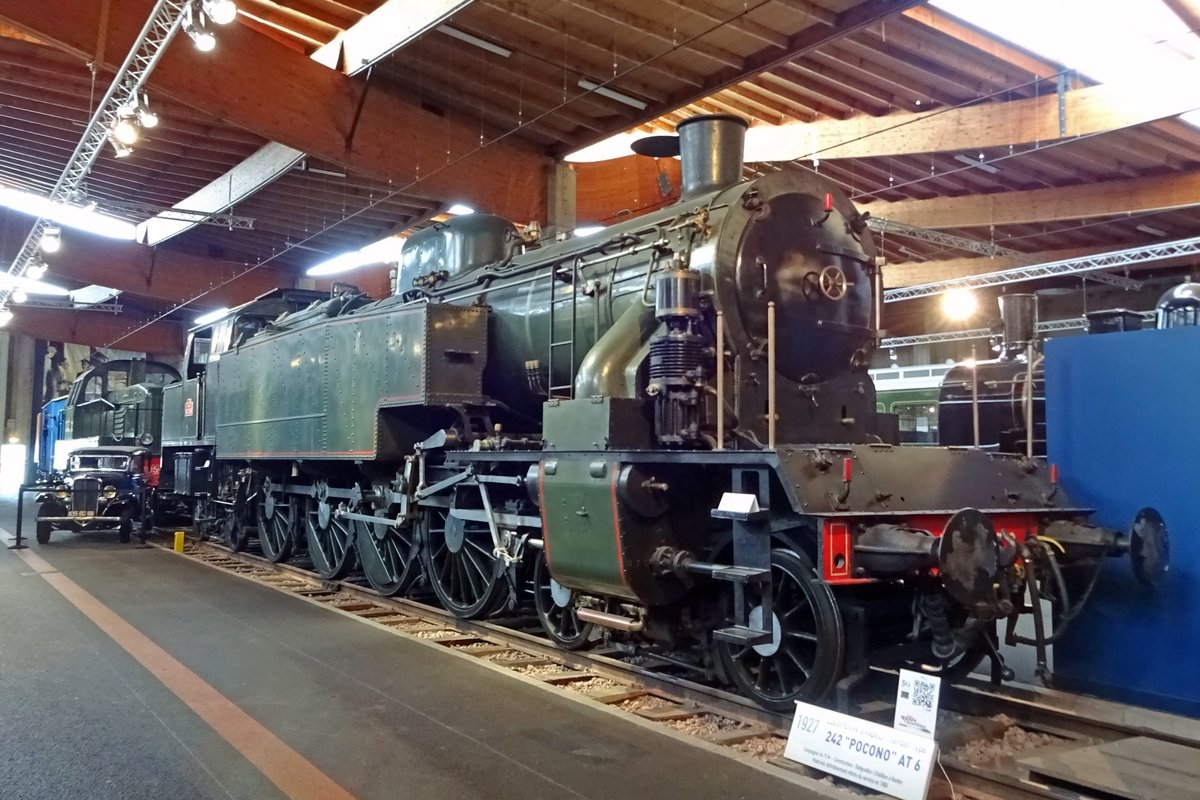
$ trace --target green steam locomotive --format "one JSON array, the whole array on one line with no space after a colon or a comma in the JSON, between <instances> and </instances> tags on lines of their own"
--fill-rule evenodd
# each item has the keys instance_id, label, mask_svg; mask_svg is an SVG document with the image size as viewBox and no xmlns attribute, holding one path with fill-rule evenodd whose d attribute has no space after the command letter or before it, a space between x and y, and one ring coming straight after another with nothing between
<instances>
[{"instance_id":1,"label":"green steam locomotive","mask_svg":"<svg viewBox=\"0 0 1200 800\"><path fill-rule=\"evenodd\" d=\"M601 639L731 684L765 707L780 709L849 689L871 663L903 664L958 675L995 651L999 622L1022 614L1030 586L1053 599L1065 620L1075 611L1074 572L1092 580L1105 556L1131 552L1138 575L1153 583L1165 568L1165 525L1147 510L1131 537L1088 525L1041 462L969 449L898 447L895 417L879 413L867 367L879 325L880 276L865 219L832 184L808 172L790 171L742 182L743 120L712 115L686 120L675 135L642 142L640 153L682 158L681 202L590 236L546 244L494 215L463 216L414 235L406 244L394 296L376 301L345 285L316 301L307 293L278 290L190 334L184 381L164 389L162 490L193 501L198 520L239 550L255 541L273 561L305 556L326 579L360 572L378 592L391 595L429 589L445 608L466 619L534 608L547 636L564 648L588 647ZM1040 648L1055 635L1039 628Z\"/></svg>"}]
</instances>

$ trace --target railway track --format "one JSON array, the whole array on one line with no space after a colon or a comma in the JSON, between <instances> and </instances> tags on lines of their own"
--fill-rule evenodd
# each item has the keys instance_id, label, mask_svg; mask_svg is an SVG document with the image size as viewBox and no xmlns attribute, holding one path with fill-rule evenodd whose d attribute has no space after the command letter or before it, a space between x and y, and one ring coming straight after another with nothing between
<instances>
[{"instance_id":1,"label":"railway track","mask_svg":"<svg viewBox=\"0 0 1200 800\"><path fill-rule=\"evenodd\" d=\"M536 635L537 620L519 617L500 621L459 620L440 607L408 598L385 597L349 580L327 581L301 568L202 541L188 541L183 555L206 565L279 590L410 638L417 639L537 682L572 697L692 739L771 772L825 797L882 796L782 758L791 718L759 708L743 698L679 675L671 662L643 656L631 658L615 650L564 651ZM969 682L944 689L938 740L943 755L929 797L980 800L1006 797L1063 800L1124 795L1081 792L1069 782L1023 763L1027 752L1062 753L1135 739L1170 748L1184 748L1200 764L1200 722L1064 693L993 687L982 682ZM893 709L883 690L863 702L861 715L890 725Z\"/></svg>"}]
</instances>

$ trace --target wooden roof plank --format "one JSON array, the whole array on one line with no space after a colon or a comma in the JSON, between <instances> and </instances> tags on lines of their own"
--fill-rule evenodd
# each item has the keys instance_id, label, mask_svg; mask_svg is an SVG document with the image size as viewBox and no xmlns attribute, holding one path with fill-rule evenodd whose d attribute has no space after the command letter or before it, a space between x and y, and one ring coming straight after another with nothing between
<instances>
[{"instance_id":1,"label":"wooden roof plank","mask_svg":"<svg viewBox=\"0 0 1200 800\"><path fill-rule=\"evenodd\" d=\"M1182 208L1200 205L1200 169L1185 173L1134 179L1091 183L1069 187L888 203L874 202L864 207L875 215L920 227L933 228L964 227L974 225L1004 225L1059 220L1077 220L1110 215Z\"/></svg>"}]
</instances>

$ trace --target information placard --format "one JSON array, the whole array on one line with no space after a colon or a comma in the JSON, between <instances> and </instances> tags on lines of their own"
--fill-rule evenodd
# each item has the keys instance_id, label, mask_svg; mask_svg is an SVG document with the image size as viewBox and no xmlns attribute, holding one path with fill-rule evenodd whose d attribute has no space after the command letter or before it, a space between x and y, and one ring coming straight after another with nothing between
<instances>
[{"instance_id":1,"label":"information placard","mask_svg":"<svg viewBox=\"0 0 1200 800\"><path fill-rule=\"evenodd\" d=\"M901 669L899 675L894 722L894 728L933 738L935 734L940 692L941 677Z\"/></svg>"},{"instance_id":2,"label":"information placard","mask_svg":"<svg viewBox=\"0 0 1200 800\"><path fill-rule=\"evenodd\" d=\"M786 758L904 800L923 800L927 794L936 757L936 744L932 739L863 720L813 705L798 703L785 752Z\"/></svg>"}]
</instances>

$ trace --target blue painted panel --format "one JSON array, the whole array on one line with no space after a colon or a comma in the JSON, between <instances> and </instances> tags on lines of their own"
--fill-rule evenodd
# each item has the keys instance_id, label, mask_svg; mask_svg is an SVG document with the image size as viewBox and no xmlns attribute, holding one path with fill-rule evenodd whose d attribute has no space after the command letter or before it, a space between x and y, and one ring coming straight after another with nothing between
<instances>
[{"instance_id":1,"label":"blue painted panel","mask_svg":"<svg viewBox=\"0 0 1200 800\"><path fill-rule=\"evenodd\" d=\"M40 472L47 473L52 472L54 454L57 443L65 436L65 421L64 417L67 400L67 396L63 396L49 401L43 406L38 448L38 467Z\"/></svg>"},{"instance_id":2,"label":"blue painted panel","mask_svg":"<svg viewBox=\"0 0 1200 800\"><path fill-rule=\"evenodd\" d=\"M1163 512L1171 537L1171 570L1158 592L1143 587L1133 577L1126 558L1110 560L1088 608L1055 649L1056 673L1065 686L1168 711L1200 715L1200 491L1200 368L1200 327L1074 337L1050 341L1046 348L1048 458L1059 466L1062 483L1077 503L1096 508L1095 522L1126 532L1139 509L1150 504Z\"/></svg>"}]
</instances>

